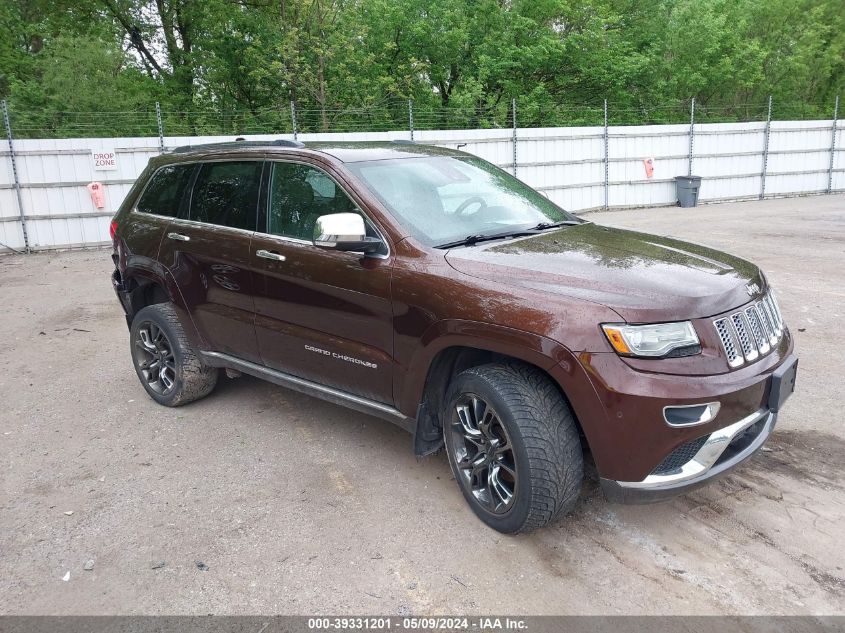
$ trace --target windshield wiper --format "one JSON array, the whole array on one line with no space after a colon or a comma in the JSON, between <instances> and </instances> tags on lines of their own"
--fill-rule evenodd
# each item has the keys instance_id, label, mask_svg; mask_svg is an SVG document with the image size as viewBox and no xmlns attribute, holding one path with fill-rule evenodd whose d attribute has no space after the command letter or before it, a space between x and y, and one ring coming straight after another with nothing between
<instances>
[{"instance_id":1,"label":"windshield wiper","mask_svg":"<svg viewBox=\"0 0 845 633\"><path fill-rule=\"evenodd\" d=\"M540 223L533 227L525 229L514 230L493 234L478 234L470 235L464 238L435 246L435 248L444 249L462 246L470 246L480 242L492 240L535 235L537 231L541 231L557 227L583 224L588 222L582 220L578 221L574 220L567 220L563 221L550 223Z\"/></svg>"},{"instance_id":2,"label":"windshield wiper","mask_svg":"<svg viewBox=\"0 0 845 633\"><path fill-rule=\"evenodd\" d=\"M470 246L480 242L501 239L530 235L531 233L525 230L511 231L494 234L478 234L470 235L464 238L435 246L435 248L444 249L462 246Z\"/></svg>"},{"instance_id":3,"label":"windshield wiper","mask_svg":"<svg viewBox=\"0 0 845 633\"><path fill-rule=\"evenodd\" d=\"M564 220L566 221L554 222L550 223L542 222L531 228L526 230L531 230L540 231L563 226L570 226L583 224L588 222L580 220Z\"/></svg>"}]
</instances>

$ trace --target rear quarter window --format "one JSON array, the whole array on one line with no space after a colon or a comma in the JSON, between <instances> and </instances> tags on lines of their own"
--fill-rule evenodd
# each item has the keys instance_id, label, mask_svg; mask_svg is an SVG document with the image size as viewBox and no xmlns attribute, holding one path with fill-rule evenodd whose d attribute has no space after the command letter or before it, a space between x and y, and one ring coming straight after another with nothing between
<instances>
[{"instance_id":1,"label":"rear quarter window","mask_svg":"<svg viewBox=\"0 0 845 633\"><path fill-rule=\"evenodd\" d=\"M194 167L193 163L186 165L171 165L163 167L156 171L145 188L136 206L137 211L170 217L176 216L188 186Z\"/></svg>"}]
</instances>

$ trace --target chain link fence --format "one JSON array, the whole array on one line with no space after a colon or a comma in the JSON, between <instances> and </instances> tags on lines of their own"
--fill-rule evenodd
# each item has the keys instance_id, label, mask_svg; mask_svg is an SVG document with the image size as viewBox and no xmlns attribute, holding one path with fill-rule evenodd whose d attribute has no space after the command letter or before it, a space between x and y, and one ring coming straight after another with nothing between
<instances>
[{"instance_id":1,"label":"chain link fence","mask_svg":"<svg viewBox=\"0 0 845 633\"><path fill-rule=\"evenodd\" d=\"M304 108L293 102L280 102L277 107L248 110L204 109L172 111L153 103L146 109L134 111L73 112L69 111L36 111L16 107L13 101L8 103L9 117L14 137L20 139L59 138L232 135L375 132L404 130L508 129L513 127L515 109L519 114L516 122L520 128L573 127L604 125L604 108L602 103L581 105L545 105L532 101L521 102L518 98L488 106L437 106L416 103L412 100L386 100L380 103L353 107ZM716 123L766 121L768 114L768 102L739 104L731 106L710 106L691 99L679 103L632 107L607 104L607 123L611 126L676 124L689 122L692 116L696 123ZM835 103L772 102L772 120L807 120L828 119L834 116Z\"/></svg>"},{"instance_id":2,"label":"chain link fence","mask_svg":"<svg viewBox=\"0 0 845 633\"><path fill-rule=\"evenodd\" d=\"M845 189L845 137L839 123L839 98L831 104L781 104L770 98L765 103L715 108L695 101L644 108L615 107L610 101L596 105L541 108L535 103L516 100L489 108L418 107L413 101L387 101L366 107L335 109L300 108L288 101L277 108L252 111L168 111L155 102L148 110L133 112L23 112L2 101L6 146L7 176L0 175L0 251L82 246L105 240L108 219L149 158L176 145L282 136L307 140L386 140L407 139L469 151L506 169L569 210L671 204L674 200L674 176L697 174L703 177L701 201L729 200L826 193ZM92 151L112 150L120 165L119 171L101 173L91 166ZM108 193L108 208L88 209L88 181L98 181ZM647 159L656 167L653 174L642 166Z\"/></svg>"}]
</instances>

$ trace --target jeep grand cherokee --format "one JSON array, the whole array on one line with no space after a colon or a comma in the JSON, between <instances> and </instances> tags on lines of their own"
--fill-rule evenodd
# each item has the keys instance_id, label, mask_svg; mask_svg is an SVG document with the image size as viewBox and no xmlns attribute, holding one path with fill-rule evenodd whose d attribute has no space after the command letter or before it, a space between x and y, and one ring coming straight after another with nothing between
<instances>
[{"instance_id":1,"label":"jeep grand cherokee","mask_svg":"<svg viewBox=\"0 0 845 633\"><path fill-rule=\"evenodd\" d=\"M511 175L478 158L462 152L407 143L310 143L278 141L232 143L182 148L151 160L112 222L114 287L127 315L133 364L143 387L160 404L176 407L209 394L223 369L231 376L245 373L391 421L412 433L415 454L425 455L445 447L454 476L473 511L492 528L510 533L536 528L574 508L583 478L583 452L589 449L608 499L626 502L655 501L700 485L751 456L772 432L778 411L793 390L797 363L792 340L767 279L754 264L716 250L662 237L603 227L571 215Z\"/></svg>"}]
</instances>

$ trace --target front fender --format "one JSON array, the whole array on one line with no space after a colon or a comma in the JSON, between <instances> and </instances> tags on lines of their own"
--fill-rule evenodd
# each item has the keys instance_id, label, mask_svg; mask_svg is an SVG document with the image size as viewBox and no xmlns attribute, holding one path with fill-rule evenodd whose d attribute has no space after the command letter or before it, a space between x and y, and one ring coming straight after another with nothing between
<instances>
[{"instance_id":1,"label":"front fender","mask_svg":"<svg viewBox=\"0 0 845 633\"><path fill-rule=\"evenodd\" d=\"M438 321L427 328L420 340L420 346L411 358L397 403L400 410L407 415L416 417L418 407L422 400L429 368L439 353L448 348L461 347L497 353L524 361L547 371L562 362L568 362L572 355L567 348L550 338L500 325L457 319Z\"/></svg>"}]
</instances>

